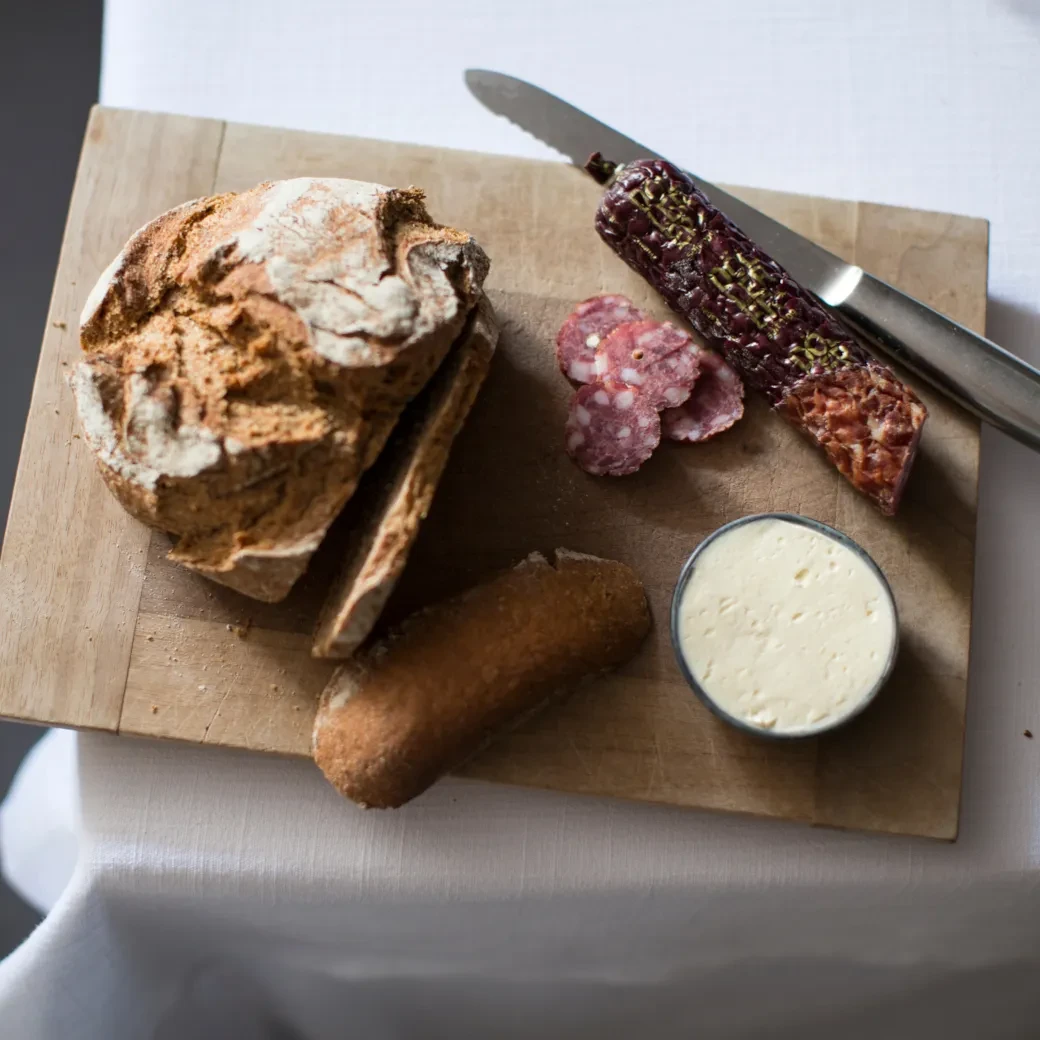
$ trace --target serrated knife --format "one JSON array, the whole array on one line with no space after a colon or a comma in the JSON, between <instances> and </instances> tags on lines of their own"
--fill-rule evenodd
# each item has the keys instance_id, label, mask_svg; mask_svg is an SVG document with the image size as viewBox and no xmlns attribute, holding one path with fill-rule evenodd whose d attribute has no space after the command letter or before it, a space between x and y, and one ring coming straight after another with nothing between
<instances>
[{"instance_id":1,"label":"serrated knife","mask_svg":"<svg viewBox=\"0 0 1040 1040\"><path fill-rule=\"evenodd\" d=\"M1033 449L1040 451L1040 372L1006 350L875 277L852 265L712 184L691 173L700 188L721 211L804 286L842 316L870 344L973 413ZM583 168L593 151L619 164L662 155L631 139L552 94L522 80L493 71L472 69L465 71L466 84L473 95L494 114L501 115Z\"/></svg>"}]
</instances>

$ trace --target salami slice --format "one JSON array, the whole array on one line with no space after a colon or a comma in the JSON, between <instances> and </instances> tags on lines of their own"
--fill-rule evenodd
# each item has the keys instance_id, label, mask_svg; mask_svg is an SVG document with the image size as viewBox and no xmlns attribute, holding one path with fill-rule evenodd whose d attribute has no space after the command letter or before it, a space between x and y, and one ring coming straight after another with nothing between
<instances>
[{"instance_id":1,"label":"salami slice","mask_svg":"<svg viewBox=\"0 0 1040 1040\"><path fill-rule=\"evenodd\" d=\"M660 418L655 407L637 391L628 386L610 386L594 383L580 387L572 400L565 429L567 453L587 472L594 475L622 476L635 472L650 456L660 442L661 430Z\"/></svg>"},{"instance_id":2,"label":"salami slice","mask_svg":"<svg viewBox=\"0 0 1040 1040\"><path fill-rule=\"evenodd\" d=\"M595 378L602 382L628 385L638 390L654 408L661 409L678 406L688 399L698 376L700 349L689 334L670 323L650 320L643 320L618 325L600 344L595 353Z\"/></svg>"},{"instance_id":3,"label":"salami slice","mask_svg":"<svg viewBox=\"0 0 1040 1040\"><path fill-rule=\"evenodd\" d=\"M615 327L626 322L642 320L646 317L624 295L610 294L593 297L578 304L559 330L556 341L557 359L562 372L574 382L587 383L595 380L593 365L595 352L600 343Z\"/></svg>"},{"instance_id":4,"label":"salami slice","mask_svg":"<svg viewBox=\"0 0 1040 1040\"><path fill-rule=\"evenodd\" d=\"M743 414L744 385L736 372L717 354L704 349L700 357L700 374L689 399L680 407L666 409L661 416L663 434L671 440L695 442L706 440L730 428Z\"/></svg>"}]
</instances>

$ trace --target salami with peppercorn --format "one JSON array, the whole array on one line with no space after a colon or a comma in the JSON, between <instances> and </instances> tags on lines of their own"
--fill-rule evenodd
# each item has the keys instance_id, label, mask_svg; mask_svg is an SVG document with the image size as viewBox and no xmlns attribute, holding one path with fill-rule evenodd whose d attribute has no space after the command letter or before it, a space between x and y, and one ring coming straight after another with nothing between
<instances>
[{"instance_id":1,"label":"salami with peppercorn","mask_svg":"<svg viewBox=\"0 0 1040 1040\"><path fill-rule=\"evenodd\" d=\"M726 360L788 420L821 447L836 468L887 515L895 514L913 462L927 410L915 393L862 348L842 323L712 205L687 174L663 160L646 159L618 168L594 154L586 169L601 182L611 181L596 214L596 229L606 243L663 295L667 302L725 355Z\"/></svg>"}]
</instances>

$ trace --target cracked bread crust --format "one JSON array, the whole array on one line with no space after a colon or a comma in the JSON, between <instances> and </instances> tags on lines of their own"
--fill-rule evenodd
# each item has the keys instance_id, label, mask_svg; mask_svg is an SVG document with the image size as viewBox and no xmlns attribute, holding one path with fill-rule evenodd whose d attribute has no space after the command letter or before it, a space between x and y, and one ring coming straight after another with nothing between
<instances>
[{"instance_id":1,"label":"cracked bread crust","mask_svg":"<svg viewBox=\"0 0 1040 1040\"><path fill-rule=\"evenodd\" d=\"M195 200L160 216L135 234L87 299L81 323L81 341L86 357L70 376L84 431L109 488L133 516L178 537L170 558L254 598L275 602L286 595L381 448L403 408L435 372L477 301L489 263L470 235L432 223L418 188L398 190L357 181L306 178L262 184L250 191Z\"/></svg>"}]
</instances>

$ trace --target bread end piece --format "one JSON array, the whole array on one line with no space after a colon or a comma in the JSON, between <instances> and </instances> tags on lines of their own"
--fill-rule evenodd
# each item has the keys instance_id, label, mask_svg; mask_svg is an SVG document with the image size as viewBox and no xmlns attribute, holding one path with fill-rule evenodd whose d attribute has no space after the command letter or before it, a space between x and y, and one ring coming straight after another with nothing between
<instances>
[{"instance_id":1,"label":"bread end piece","mask_svg":"<svg viewBox=\"0 0 1040 1040\"><path fill-rule=\"evenodd\" d=\"M364 807L396 808L426 790L436 779L483 748L499 732L566 692L584 678L615 668L633 657L650 628L650 615L643 587L636 574L623 564L559 548L553 564L537 552L489 582L411 616L393 635L362 652L337 672L322 695L312 737L315 761L336 789Z\"/></svg>"},{"instance_id":2,"label":"bread end piece","mask_svg":"<svg viewBox=\"0 0 1040 1040\"><path fill-rule=\"evenodd\" d=\"M352 535L343 566L324 603L311 649L314 657L347 659L369 635L404 569L421 523L429 510L457 434L461 430L489 370L500 331L491 304L482 295L461 336L423 394L402 417L403 428L385 450L394 458L379 462L369 477L378 483L356 531ZM366 495L364 484L358 495Z\"/></svg>"}]
</instances>

